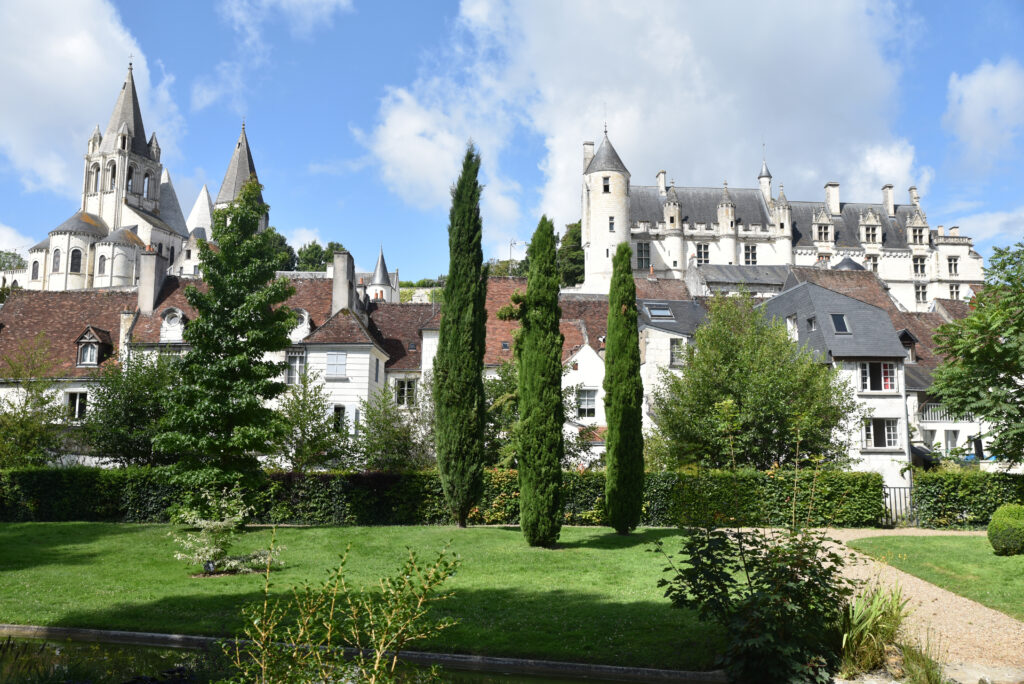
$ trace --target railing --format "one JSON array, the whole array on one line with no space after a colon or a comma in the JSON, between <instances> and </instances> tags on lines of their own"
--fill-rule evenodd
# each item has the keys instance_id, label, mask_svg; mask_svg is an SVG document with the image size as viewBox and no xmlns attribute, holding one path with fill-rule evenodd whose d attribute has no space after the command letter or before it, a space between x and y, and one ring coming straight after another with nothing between
<instances>
[{"instance_id":1,"label":"railing","mask_svg":"<svg viewBox=\"0 0 1024 684\"><path fill-rule=\"evenodd\" d=\"M915 526L919 523L917 510L913 495L913 487L895 487L883 486L884 506L882 525L887 527L904 526Z\"/></svg>"},{"instance_id":2,"label":"railing","mask_svg":"<svg viewBox=\"0 0 1024 684\"><path fill-rule=\"evenodd\" d=\"M919 419L923 422L975 422L974 416L970 413L959 416L952 414L946 407L939 403L926 403L922 407L919 413Z\"/></svg>"}]
</instances>

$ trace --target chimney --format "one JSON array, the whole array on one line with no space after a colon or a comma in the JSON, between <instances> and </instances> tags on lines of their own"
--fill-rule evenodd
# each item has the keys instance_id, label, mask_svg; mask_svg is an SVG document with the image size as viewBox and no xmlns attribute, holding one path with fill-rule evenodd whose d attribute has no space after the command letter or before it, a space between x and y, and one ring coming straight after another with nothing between
<instances>
[{"instance_id":1,"label":"chimney","mask_svg":"<svg viewBox=\"0 0 1024 684\"><path fill-rule=\"evenodd\" d=\"M840 183L832 181L825 184L826 207L831 215L838 215L840 211L839 184Z\"/></svg>"},{"instance_id":2,"label":"chimney","mask_svg":"<svg viewBox=\"0 0 1024 684\"><path fill-rule=\"evenodd\" d=\"M892 184L887 184L882 187L882 202L887 216L891 217L895 216L894 191Z\"/></svg>"},{"instance_id":3,"label":"chimney","mask_svg":"<svg viewBox=\"0 0 1024 684\"><path fill-rule=\"evenodd\" d=\"M960 236L960 231L959 226L952 226L950 229L950 236L952 236L956 237Z\"/></svg>"},{"instance_id":4,"label":"chimney","mask_svg":"<svg viewBox=\"0 0 1024 684\"><path fill-rule=\"evenodd\" d=\"M131 338L131 331L134 324L136 315L135 311L129 310L125 310L120 313L119 326L119 334L117 342L119 358L123 360L127 355Z\"/></svg>"},{"instance_id":5,"label":"chimney","mask_svg":"<svg viewBox=\"0 0 1024 684\"><path fill-rule=\"evenodd\" d=\"M916 207L919 207L919 203L920 199L916 186L912 186L908 189L911 204Z\"/></svg>"},{"instance_id":6,"label":"chimney","mask_svg":"<svg viewBox=\"0 0 1024 684\"><path fill-rule=\"evenodd\" d=\"M583 166L584 174L594 156L594 141L585 141L583 144Z\"/></svg>"},{"instance_id":7,"label":"chimney","mask_svg":"<svg viewBox=\"0 0 1024 684\"><path fill-rule=\"evenodd\" d=\"M349 252L343 250L334 252L333 259L333 281L331 313L333 315L342 309L354 310L354 260Z\"/></svg>"},{"instance_id":8,"label":"chimney","mask_svg":"<svg viewBox=\"0 0 1024 684\"><path fill-rule=\"evenodd\" d=\"M166 276L167 260L153 250L151 245L147 245L146 249L140 254L139 263L138 307L142 315L152 315L156 302Z\"/></svg>"},{"instance_id":9,"label":"chimney","mask_svg":"<svg viewBox=\"0 0 1024 684\"><path fill-rule=\"evenodd\" d=\"M660 195L665 196L667 191L666 186L666 173L663 169L657 173L657 181Z\"/></svg>"},{"instance_id":10,"label":"chimney","mask_svg":"<svg viewBox=\"0 0 1024 684\"><path fill-rule=\"evenodd\" d=\"M940 236L944 236L945 234L945 229L943 225L939 225L938 227L937 225L937 235Z\"/></svg>"}]
</instances>

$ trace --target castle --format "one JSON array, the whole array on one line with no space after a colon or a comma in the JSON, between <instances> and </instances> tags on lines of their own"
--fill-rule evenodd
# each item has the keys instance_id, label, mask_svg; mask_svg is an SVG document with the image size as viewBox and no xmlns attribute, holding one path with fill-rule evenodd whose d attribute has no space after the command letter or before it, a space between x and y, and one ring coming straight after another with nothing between
<instances>
[{"instance_id":1,"label":"castle","mask_svg":"<svg viewBox=\"0 0 1024 684\"><path fill-rule=\"evenodd\" d=\"M749 284L751 291L772 280L764 268L707 269L703 267L773 267L806 266L874 271L887 285L891 294L906 311L929 311L934 299L966 300L983 280L983 258L974 250L971 238L959 235L959 228L930 227L916 188L909 187L909 203L897 205L892 184L882 186L880 202L841 202L839 182L825 183L823 201L789 201L781 184L773 195L772 176L764 160L754 188L677 187L666 182L666 171L658 171L655 185L635 185L606 132L595 154L593 142L583 142L582 239L585 255L585 278L581 291L607 294L614 253L620 242L632 246L635 274L687 280L692 294L709 294L719 288L709 285L707 276ZM774 269L776 287L764 290L761 295L782 289L786 268Z\"/></svg>"}]
</instances>

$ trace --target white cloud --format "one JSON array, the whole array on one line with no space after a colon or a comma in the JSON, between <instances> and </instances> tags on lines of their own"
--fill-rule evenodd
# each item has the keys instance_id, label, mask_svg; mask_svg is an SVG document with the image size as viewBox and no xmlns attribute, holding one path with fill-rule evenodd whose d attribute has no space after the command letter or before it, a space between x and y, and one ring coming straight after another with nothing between
<instances>
[{"instance_id":1,"label":"white cloud","mask_svg":"<svg viewBox=\"0 0 1024 684\"><path fill-rule=\"evenodd\" d=\"M33 246L37 241L21 233L16 229L0 223L0 251L13 251L21 255L22 257L27 258L29 248Z\"/></svg>"},{"instance_id":2,"label":"white cloud","mask_svg":"<svg viewBox=\"0 0 1024 684\"><path fill-rule=\"evenodd\" d=\"M816 3L786 4L751 2L730 5L729 15L743 21L726 20L719 4L656 2L641 7L612 3L464 0L452 35L420 79L392 90L381 102L378 125L363 138L390 189L414 206L446 206L448 185L455 180L465 139L478 141L484 160L484 181L498 196L492 207L484 207L485 235L498 256L498 234L516 228L525 235L542 211L561 224L578 219L583 141L599 138L606 110L609 134L636 184L651 184L661 168L681 185L717 185L725 178L734 186L755 187L763 140L776 184L784 181L789 198L822 200L825 181L841 181L844 201L878 201L882 183L927 185L931 171L919 166L912 143L893 135L890 124L901 69L894 58L918 24L898 14L904 11L892 4ZM546 150L540 165L544 178L537 204L506 182L510 141L533 136Z\"/></svg>"},{"instance_id":3,"label":"white cloud","mask_svg":"<svg viewBox=\"0 0 1024 684\"><path fill-rule=\"evenodd\" d=\"M1024 69L1015 59L1005 58L996 64L985 61L972 72L962 76L954 72L950 75L947 94L947 109L943 118L944 127L954 134L963 148L965 159L974 167L986 170L1000 159L1012 153L1016 139L1024 128Z\"/></svg>"},{"instance_id":4,"label":"white cloud","mask_svg":"<svg viewBox=\"0 0 1024 684\"><path fill-rule=\"evenodd\" d=\"M983 243L1007 245L1024 239L1024 205L1008 211L975 213L971 215L963 216L952 222L952 225L959 225L961 229L961 234L971 236L976 244Z\"/></svg>"},{"instance_id":5,"label":"white cloud","mask_svg":"<svg viewBox=\"0 0 1024 684\"><path fill-rule=\"evenodd\" d=\"M220 100L227 100L234 111L244 115L246 106L246 82L252 71L266 64L270 56L271 46L265 39L263 31L268 22L281 18L287 24L292 35L301 39L308 38L316 28L330 27L335 15L352 10L352 0L221 0L217 7L219 13L241 39L235 55L218 63L211 74L200 76L193 85L191 103L193 110L201 110Z\"/></svg>"},{"instance_id":6,"label":"white cloud","mask_svg":"<svg viewBox=\"0 0 1024 684\"><path fill-rule=\"evenodd\" d=\"M322 246L326 245L326 241L322 237L318 229L302 228L297 228L289 231L285 231L285 235L289 244L296 250L305 245L312 242L317 242Z\"/></svg>"},{"instance_id":7,"label":"white cloud","mask_svg":"<svg viewBox=\"0 0 1024 684\"><path fill-rule=\"evenodd\" d=\"M26 190L49 190L67 197L77 197L81 193L83 155L92 128L98 124L105 131L107 119L97 120L97 114L111 112L130 57L134 55L134 75L148 135L155 130L165 158L179 155L178 141L184 133L184 121L169 92L174 79L158 61L159 78L153 78L145 55L112 6L104 0L82 0L71 3L55 3L15 0L0 4L0 73L4 73L4 95L0 100L0 153L7 157Z\"/></svg>"}]
</instances>

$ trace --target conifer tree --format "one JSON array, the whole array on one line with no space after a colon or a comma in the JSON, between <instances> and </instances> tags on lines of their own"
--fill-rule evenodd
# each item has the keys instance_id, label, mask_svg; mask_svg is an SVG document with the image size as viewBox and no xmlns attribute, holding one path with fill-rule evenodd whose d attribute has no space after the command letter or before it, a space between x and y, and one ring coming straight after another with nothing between
<instances>
[{"instance_id":1,"label":"conifer tree","mask_svg":"<svg viewBox=\"0 0 1024 684\"><path fill-rule=\"evenodd\" d=\"M478 500L482 490L485 405L482 377L486 313L485 304L487 283L481 246L482 228L479 206L481 187L477 179L481 158L471 143L466 152L460 177L453 188L449 222L450 265L444 291L438 348L433 367L436 453L439 473L446 501L453 517L460 527L465 527L469 512Z\"/></svg>"},{"instance_id":2,"label":"conifer tree","mask_svg":"<svg viewBox=\"0 0 1024 684\"><path fill-rule=\"evenodd\" d=\"M191 466L214 466L223 470L256 471L259 465L256 454L268 452L283 427L266 401L279 396L286 388L280 378L285 363L265 360L265 353L283 350L290 345L289 333L295 322L295 313L282 305L294 291L287 279L274 277L280 262L276 249L277 237L272 231L257 230L268 209L260 197L261 186L252 178L242 189L237 200L228 207L215 212L212 233L217 249L200 240L199 253L207 289L203 291L191 285L184 290L186 299L199 315L184 328L183 338L190 348L184 358L180 382L161 427L165 428L153 441L157 450L181 457Z\"/></svg>"},{"instance_id":3,"label":"conifer tree","mask_svg":"<svg viewBox=\"0 0 1024 684\"><path fill-rule=\"evenodd\" d=\"M643 390L640 374L636 295L631 266L632 253L628 243L620 243L615 253L609 298L605 361L605 409L607 426L606 441L606 512L609 523L619 534L626 534L638 525L641 513L644 477L642 419L642 406Z\"/></svg>"},{"instance_id":4,"label":"conifer tree","mask_svg":"<svg viewBox=\"0 0 1024 684\"><path fill-rule=\"evenodd\" d=\"M515 432L518 449L521 529L530 546L552 546L558 539L562 519L561 492L561 463L564 452L561 354L563 339L559 326L561 312L558 304L559 274L555 257L555 240L553 223L543 216L528 248L529 270L526 295L515 292L511 301L519 308L507 307L498 313L501 318L520 320L520 326L515 338L515 356L518 373L518 397L519 419Z\"/></svg>"}]
</instances>

